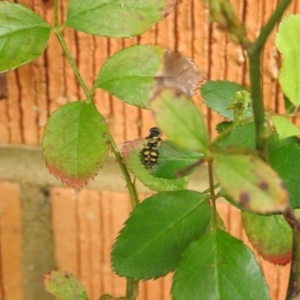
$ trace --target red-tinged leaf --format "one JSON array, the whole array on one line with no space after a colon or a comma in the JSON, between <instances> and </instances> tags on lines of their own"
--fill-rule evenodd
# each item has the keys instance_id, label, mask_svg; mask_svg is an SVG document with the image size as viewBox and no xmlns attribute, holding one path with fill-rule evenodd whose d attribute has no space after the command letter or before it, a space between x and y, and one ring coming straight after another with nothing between
<instances>
[{"instance_id":1,"label":"red-tinged leaf","mask_svg":"<svg viewBox=\"0 0 300 300\"><path fill-rule=\"evenodd\" d=\"M65 105L61 107L52 114L49 119L45 129L42 145L46 164L50 172L64 183L75 188L81 188L91 179L96 175L106 159L108 152L109 146L108 146L107 127L101 114L97 111L93 105L83 101L77 101Z\"/></svg>"},{"instance_id":2,"label":"red-tinged leaf","mask_svg":"<svg viewBox=\"0 0 300 300\"><path fill-rule=\"evenodd\" d=\"M89 300L89 299L83 286L77 277L70 273L61 271L53 271L43 275L42 278L46 291L48 292L57 298L61 300Z\"/></svg>"},{"instance_id":3,"label":"red-tinged leaf","mask_svg":"<svg viewBox=\"0 0 300 300\"><path fill-rule=\"evenodd\" d=\"M99 73L93 89L98 88L103 89L116 96L121 100L129 104L148 109L150 93L158 88L167 87L171 87L179 90L188 95L192 95L199 84L204 77L203 73L199 71L196 65L189 59L177 53L162 48L158 46L148 45L134 45L118 52L106 61Z\"/></svg>"},{"instance_id":4,"label":"red-tinged leaf","mask_svg":"<svg viewBox=\"0 0 300 300\"><path fill-rule=\"evenodd\" d=\"M282 215L265 216L244 212L242 212L242 217L244 228L250 241L254 247L263 258L268 261L275 264L281 265L285 265L290 262L291 258L292 244L292 231Z\"/></svg>"}]
</instances>

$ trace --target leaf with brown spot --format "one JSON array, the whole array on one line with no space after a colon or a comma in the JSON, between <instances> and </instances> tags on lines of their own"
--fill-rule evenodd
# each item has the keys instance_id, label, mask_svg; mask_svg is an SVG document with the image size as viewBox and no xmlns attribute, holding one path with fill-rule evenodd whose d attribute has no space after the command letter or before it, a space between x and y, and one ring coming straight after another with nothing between
<instances>
[{"instance_id":1,"label":"leaf with brown spot","mask_svg":"<svg viewBox=\"0 0 300 300\"><path fill-rule=\"evenodd\" d=\"M215 171L217 178L228 195L239 205L246 209L257 213L266 214L282 212L288 207L288 194L282 183L281 179L275 171L267 164L255 156L238 154L218 154L216 158Z\"/></svg>"},{"instance_id":2,"label":"leaf with brown spot","mask_svg":"<svg viewBox=\"0 0 300 300\"><path fill-rule=\"evenodd\" d=\"M290 262L292 249L292 231L282 215L265 216L244 212L242 212L243 225L247 235L250 241L254 247L263 258L272 263L280 265L285 265Z\"/></svg>"},{"instance_id":3,"label":"leaf with brown spot","mask_svg":"<svg viewBox=\"0 0 300 300\"><path fill-rule=\"evenodd\" d=\"M203 73L199 71L197 67L190 59L186 58L181 55L154 45L135 45L124 49L116 53L106 61L99 73L93 89L100 88L116 96L121 100L129 104L145 109L149 109L149 100L157 90L166 87L172 87L188 95L192 95L199 84L204 77Z\"/></svg>"},{"instance_id":4,"label":"leaf with brown spot","mask_svg":"<svg viewBox=\"0 0 300 300\"><path fill-rule=\"evenodd\" d=\"M109 149L107 133L107 126L102 116L93 105L83 101L77 101L62 106L51 115L45 128L42 145L46 164L50 172L64 183L72 187L80 188L87 184L88 181L94 177L105 162Z\"/></svg>"},{"instance_id":5,"label":"leaf with brown spot","mask_svg":"<svg viewBox=\"0 0 300 300\"><path fill-rule=\"evenodd\" d=\"M42 276L43 283L45 287L45 290L57 298L61 300L89 300L85 290L82 284L77 277L70 273L61 271L52 271L47 273Z\"/></svg>"},{"instance_id":6,"label":"leaf with brown spot","mask_svg":"<svg viewBox=\"0 0 300 300\"><path fill-rule=\"evenodd\" d=\"M163 17L164 18L165 18L171 13L175 6L177 1L175 0L167 0L167 6L165 10L162 15Z\"/></svg>"}]
</instances>

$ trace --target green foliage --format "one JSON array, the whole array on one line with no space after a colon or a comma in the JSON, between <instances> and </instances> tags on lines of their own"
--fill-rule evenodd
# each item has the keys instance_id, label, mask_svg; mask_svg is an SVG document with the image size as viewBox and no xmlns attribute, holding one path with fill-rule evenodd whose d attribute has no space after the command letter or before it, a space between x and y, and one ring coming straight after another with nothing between
<instances>
[{"instance_id":1,"label":"green foliage","mask_svg":"<svg viewBox=\"0 0 300 300\"><path fill-rule=\"evenodd\" d=\"M228 107L227 109L232 109L234 112L234 125L237 125L245 123L247 118L247 115L249 115L249 111L251 106L252 98L251 100L251 95L248 91L244 90L237 91L234 95L232 102Z\"/></svg>"},{"instance_id":2,"label":"green foliage","mask_svg":"<svg viewBox=\"0 0 300 300\"><path fill-rule=\"evenodd\" d=\"M175 272L172 288L172 300L200 299L222 299L226 300L239 299L270 299L268 293L268 289L260 268L257 264L253 254L243 243L224 231L218 229L208 233L190 245L184 253L181 261Z\"/></svg>"},{"instance_id":3,"label":"green foliage","mask_svg":"<svg viewBox=\"0 0 300 300\"><path fill-rule=\"evenodd\" d=\"M300 187L299 183L300 173L300 169L296 166L300 158L300 147L296 145L290 144L292 145L286 145L276 149L270 154L269 159L271 166L275 169L282 179L287 190L289 195L289 204L293 209L300 208Z\"/></svg>"},{"instance_id":4,"label":"green foliage","mask_svg":"<svg viewBox=\"0 0 300 300\"><path fill-rule=\"evenodd\" d=\"M204 155L194 150L184 149L180 148L173 143L167 140L159 146L159 157L157 163L151 170L151 175L161 178L170 179L185 176L193 172L200 163Z\"/></svg>"},{"instance_id":5,"label":"green foliage","mask_svg":"<svg viewBox=\"0 0 300 300\"><path fill-rule=\"evenodd\" d=\"M290 262L291 257L292 245L292 231L286 222L283 216L281 215L264 216L242 212L243 225L246 232L250 241L258 252L262 257L270 262L275 264L284 265Z\"/></svg>"},{"instance_id":6,"label":"green foliage","mask_svg":"<svg viewBox=\"0 0 300 300\"><path fill-rule=\"evenodd\" d=\"M162 20L168 8L168 0L148 0L138 1L138 6L136 0L105 0L87 0L83 1L79 0L70 0L68 4L67 17L65 24L75 29L86 33L95 35L120 38L121 37L132 37L143 33L153 25Z\"/></svg>"},{"instance_id":7,"label":"green foliage","mask_svg":"<svg viewBox=\"0 0 300 300\"><path fill-rule=\"evenodd\" d=\"M219 134L226 130L227 129L229 129L233 124L233 122L231 121L225 121L218 123L216 126L216 130Z\"/></svg>"},{"instance_id":8,"label":"green foliage","mask_svg":"<svg viewBox=\"0 0 300 300\"><path fill-rule=\"evenodd\" d=\"M202 151L206 152L208 147L208 135L202 115L195 105L194 102L185 95L177 90L171 89L165 89L156 94L151 103L151 107L153 112L156 123L163 131L172 142L180 147L188 149Z\"/></svg>"},{"instance_id":9,"label":"green foliage","mask_svg":"<svg viewBox=\"0 0 300 300\"><path fill-rule=\"evenodd\" d=\"M283 63L279 75L279 81L283 92L288 98L295 106L299 106L300 102L300 76L299 72L300 64L299 58L300 52L299 46L300 40L300 19L299 15L290 15L280 24L276 39L276 45L278 49L283 55Z\"/></svg>"},{"instance_id":10,"label":"green foliage","mask_svg":"<svg viewBox=\"0 0 300 300\"><path fill-rule=\"evenodd\" d=\"M125 163L128 168L134 175L137 178L146 186L150 189L154 191L173 191L185 189L187 187L188 181L186 177L180 178L174 178L175 176L169 179L154 177L149 171L142 163L142 158L140 152L145 144L141 141L139 145L133 150L128 153L124 159Z\"/></svg>"},{"instance_id":11,"label":"green foliage","mask_svg":"<svg viewBox=\"0 0 300 300\"><path fill-rule=\"evenodd\" d=\"M235 94L240 91L245 89L244 87L238 84L233 82L223 81L217 80L219 81L209 81L201 86L200 91L205 103L209 108L230 120L234 120L234 111L227 108L232 104Z\"/></svg>"},{"instance_id":12,"label":"green foliage","mask_svg":"<svg viewBox=\"0 0 300 300\"><path fill-rule=\"evenodd\" d=\"M288 205L288 196L286 191L282 184L281 180L274 170L271 169L266 163L252 155L232 154L221 154L216 157L215 173L219 181L225 190L233 199L236 202L243 207L257 213L268 213L281 212L285 211Z\"/></svg>"},{"instance_id":13,"label":"green foliage","mask_svg":"<svg viewBox=\"0 0 300 300\"><path fill-rule=\"evenodd\" d=\"M14 3L0 1L0 72L15 68L36 58L42 54L47 44L51 30L57 37L88 99L69 103L57 109L48 120L43 137L43 151L47 166L51 172L63 182L75 188L81 188L95 175L106 160L110 144L123 173L134 209L117 238L112 250L112 266L117 274L127 277L128 283L126 298L136 300L136 292L130 292L130 285L133 279L157 278L175 270L172 291L173 299L269 299L266 283L251 251L242 243L225 231L224 225L216 209L216 198L223 196L231 203L243 211L243 221L249 238L262 257L276 264L287 264L291 255L291 232L282 215L288 210L300 207L299 171L297 164L300 156L299 129L286 118L297 116L299 103L299 59L300 25L299 16L288 17L280 26L276 44L284 58L279 80L284 93L288 116L277 115L263 111L260 82L259 63L262 45L285 8L279 4L272 18L263 28L258 40L253 42L248 41L244 28L233 12L228 1L209 0L212 18L230 32L230 39L244 47L249 59L250 92L237 83L224 81L207 81L200 89L205 105L228 120L217 125L218 136L214 141L210 141L204 118L190 97L205 76L191 60L175 52L152 45L135 45L117 52L104 63L91 90L87 87L64 41L62 33L66 26L90 34L111 37L129 37L140 34L169 14L176 2L168 0L91 0L85 1L69 0L65 22L51 27L31 10ZM94 105L93 94L98 87L116 96L122 101L142 109L151 109L156 124L169 140L150 143L151 139L124 142L125 148L116 146L103 117ZM83 287L72 274L53 272L43 277L47 291L62 300L77 299L88 299ZM201 193L187 189L187 175L194 171L200 163L208 163L208 173L209 189ZM157 144L157 163L151 168L144 167L141 152L147 142L152 147ZM158 192L139 204L135 183L135 177L151 189ZM55 20L58 20L58 1L55 1ZM106 294L99 299L117 299Z\"/></svg>"},{"instance_id":14,"label":"green foliage","mask_svg":"<svg viewBox=\"0 0 300 300\"><path fill-rule=\"evenodd\" d=\"M134 45L118 52L106 61L99 73L93 89L100 88L105 90L116 96L121 100L129 104L145 109L149 109L149 95L158 87L170 87L178 89L188 95L192 95L197 85L202 78L202 74L197 68L193 62L186 58L174 52L162 48L158 46L150 45Z\"/></svg>"},{"instance_id":15,"label":"green foliage","mask_svg":"<svg viewBox=\"0 0 300 300\"><path fill-rule=\"evenodd\" d=\"M94 88L100 88L105 90L116 96L120 99L129 104L137 106L141 108L149 108L149 93L152 88L156 86L155 75L162 66L163 55L164 51L161 47L149 45L135 45L118 52L106 61L98 75Z\"/></svg>"},{"instance_id":16,"label":"green foliage","mask_svg":"<svg viewBox=\"0 0 300 300\"><path fill-rule=\"evenodd\" d=\"M31 10L24 7L18 4L6 2L0 2L0 72L2 72L16 68L35 59L43 53L47 45L50 33L50 26L42 19Z\"/></svg>"},{"instance_id":17,"label":"green foliage","mask_svg":"<svg viewBox=\"0 0 300 300\"><path fill-rule=\"evenodd\" d=\"M50 293L57 298L61 300L89 300L85 290L79 279L74 276L74 275L67 272L57 271L51 271L50 273L44 274L42 279L45 287L46 291Z\"/></svg>"},{"instance_id":18,"label":"green foliage","mask_svg":"<svg viewBox=\"0 0 300 300\"><path fill-rule=\"evenodd\" d=\"M44 134L42 143L44 155L48 169L53 174L63 182L73 187L80 188L84 186L89 180L94 177L105 162L109 150L107 132L107 126L101 114L97 111L93 105L83 101L77 101L62 106L51 115L47 123Z\"/></svg>"},{"instance_id":19,"label":"green foliage","mask_svg":"<svg viewBox=\"0 0 300 300\"><path fill-rule=\"evenodd\" d=\"M295 136L300 135L300 130L292 123L286 118L285 117L277 116L276 117L275 115L271 117L272 122L273 122L278 135L280 139L283 139L291 136Z\"/></svg>"},{"instance_id":20,"label":"green foliage","mask_svg":"<svg viewBox=\"0 0 300 300\"><path fill-rule=\"evenodd\" d=\"M210 211L207 202L207 196L197 192L185 190L187 191L164 192L159 193L148 198L135 208L125 225L113 247L112 256L112 263L114 271L121 276L133 277L135 279L147 279L160 277L174 270L181 258L181 254L188 245L204 233L208 225Z\"/></svg>"},{"instance_id":21,"label":"green foliage","mask_svg":"<svg viewBox=\"0 0 300 300\"><path fill-rule=\"evenodd\" d=\"M254 150L255 148L255 129L254 124L255 123L251 122L236 127L231 130L217 145L218 150L223 150L227 148L232 149L238 148L236 149L238 149L242 147L249 150Z\"/></svg>"}]
</instances>

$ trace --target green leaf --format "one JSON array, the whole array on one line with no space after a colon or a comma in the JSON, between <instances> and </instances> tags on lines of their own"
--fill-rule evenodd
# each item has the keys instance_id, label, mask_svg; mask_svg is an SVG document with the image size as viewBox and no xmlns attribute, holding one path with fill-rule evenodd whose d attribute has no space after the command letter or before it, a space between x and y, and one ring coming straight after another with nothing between
<instances>
[{"instance_id":1,"label":"green leaf","mask_svg":"<svg viewBox=\"0 0 300 300\"><path fill-rule=\"evenodd\" d=\"M140 153L144 146L143 140L132 141L133 145L131 150L123 154L124 161L127 167L134 175L137 178L147 187L152 190L157 191L172 191L186 189L188 181L187 177L172 179L166 179L162 178L154 177L151 173L142 163L142 158ZM132 146L128 146L129 148Z\"/></svg>"},{"instance_id":2,"label":"green leaf","mask_svg":"<svg viewBox=\"0 0 300 300\"><path fill-rule=\"evenodd\" d=\"M97 111L93 105L83 101L79 101L69 103L61 107L52 114L49 119L45 129L42 146L47 166L50 172L62 181L68 185L76 188L80 188L87 184L88 180L94 177L102 166L106 159L109 147L108 148L107 126L101 114Z\"/></svg>"},{"instance_id":3,"label":"green leaf","mask_svg":"<svg viewBox=\"0 0 300 300\"><path fill-rule=\"evenodd\" d=\"M226 135L224 135L222 139L216 144L218 150L233 149L239 149L242 147L248 150L255 150L255 139L256 141L254 122L244 124L240 125L234 128ZM275 149L287 144L299 144L299 139L294 136L288 137L283 139L279 139L277 132L273 132L270 137L268 143L268 152L270 153L275 150Z\"/></svg>"},{"instance_id":4,"label":"green leaf","mask_svg":"<svg viewBox=\"0 0 300 300\"><path fill-rule=\"evenodd\" d=\"M158 87L170 87L178 89L191 96L199 83L203 78L202 74L191 60L180 55L180 54L166 50L158 46L148 45L134 45L118 52L106 61L99 73L93 89L100 88L116 96L126 103L147 109L149 108L149 95Z\"/></svg>"},{"instance_id":5,"label":"green leaf","mask_svg":"<svg viewBox=\"0 0 300 300\"><path fill-rule=\"evenodd\" d=\"M216 125L216 129L219 134L226 130L227 129L231 127L232 127L233 123L232 121L223 121L221 122Z\"/></svg>"},{"instance_id":6,"label":"green leaf","mask_svg":"<svg viewBox=\"0 0 300 300\"><path fill-rule=\"evenodd\" d=\"M270 137L268 143L268 152L271 153L275 150L283 146L288 145L300 145L300 140L298 137L294 136L288 137L284 139L279 139L278 135L275 131Z\"/></svg>"},{"instance_id":7,"label":"green leaf","mask_svg":"<svg viewBox=\"0 0 300 300\"><path fill-rule=\"evenodd\" d=\"M246 89L242 86L233 82L225 81L217 81L209 81L202 85L200 91L205 103L209 108L223 116L231 120L235 119L234 118L234 114L233 110L228 110L228 108L232 103L236 92ZM250 107L246 116L252 115Z\"/></svg>"},{"instance_id":8,"label":"green leaf","mask_svg":"<svg viewBox=\"0 0 300 300\"><path fill-rule=\"evenodd\" d=\"M250 214L246 212L242 212L243 226L251 243L261 256L268 261L274 264L285 265L290 262L291 258L292 246L292 231L282 215L263 216L254 214Z\"/></svg>"},{"instance_id":9,"label":"green leaf","mask_svg":"<svg viewBox=\"0 0 300 300\"><path fill-rule=\"evenodd\" d=\"M116 242L113 247L112 256L112 265L115 272L122 276L131 277L135 279L147 279L160 277L175 269L185 248L193 241L199 237L204 233L208 225L210 213L206 195L194 191L184 190L186 191L167 192L159 193L148 198L135 208L118 237Z\"/></svg>"},{"instance_id":10,"label":"green leaf","mask_svg":"<svg viewBox=\"0 0 300 300\"><path fill-rule=\"evenodd\" d=\"M286 145L274 150L269 156L269 162L273 168L277 171L279 175L282 179L285 186L288 192L289 198L289 202L290 206L294 209L296 208L300 208L300 187L299 183L300 173L300 169L297 165L300 159L300 147L296 145Z\"/></svg>"},{"instance_id":11,"label":"green leaf","mask_svg":"<svg viewBox=\"0 0 300 300\"><path fill-rule=\"evenodd\" d=\"M226 231L226 228L223 220L219 214L217 210L215 215L214 207L210 206L210 213L209 224L207 228L206 233L208 233L212 230L213 230L215 225L215 221L214 219L216 215L217 221L216 223L218 228L223 230Z\"/></svg>"},{"instance_id":12,"label":"green leaf","mask_svg":"<svg viewBox=\"0 0 300 300\"><path fill-rule=\"evenodd\" d=\"M156 82L155 75L161 67L162 63L164 50L158 46L146 45L134 45L118 52L106 61L98 75L94 88L100 88L116 96L127 103L142 108L149 108L149 93L152 88L156 86Z\"/></svg>"},{"instance_id":13,"label":"green leaf","mask_svg":"<svg viewBox=\"0 0 300 300\"><path fill-rule=\"evenodd\" d=\"M279 81L282 91L295 106L300 106L300 73L299 75L300 63L299 58L300 54L300 50L299 46L300 42L300 15L290 15L285 18L279 26L279 29L276 38L276 45L278 49L283 55L283 60L281 68L279 74Z\"/></svg>"},{"instance_id":14,"label":"green leaf","mask_svg":"<svg viewBox=\"0 0 300 300\"><path fill-rule=\"evenodd\" d=\"M235 125L244 124L246 121L248 114L249 116L249 111L251 107L252 102L251 95L248 91L244 90L242 90L235 93L232 102L228 107L227 109L232 109L234 112L234 123Z\"/></svg>"},{"instance_id":15,"label":"green leaf","mask_svg":"<svg viewBox=\"0 0 300 300\"><path fill-rule=\"evenodd\" d=\"M211 300L215 299L230 300L234 299L261 300L270 299L268 293L268 288L260 268L256 261L252 253L241 241L219 229L203 236L198 240L190 245L184 253L181 261L177 268L174 276L171 294L173 300L202 299L207 299Z\"/></svg>"},{"instance_id":16,"label":"green leaf","mask_svg":"<svg viewBox=\"0 0 300 300\"><path fill-rule=\"evenodd\" d=\"M195 170L195 168L199 166L200 162L203 157L203 155L196 151L192 150L183 149L178 147L168 140L160 144L159 149L159 156L156 164L151 170L151 174L156 177L168 179L176 178L188 175ZM181 172L184 173L180 176Z\"/></svg>"},{"instance_id":17,"label":"green leaf","mask_svg":"<svg viewBox=\"0 0 300 300\"><path fill-rule=\"evenodd\" d=\"M284 211L288 205L288 197L286 189L283 187L283 183L281 179L271 167L261 160L252 155L230 154L220 154L216 156L215 172L217 177L222 186L229 196L231 196L233 200L246 209L255 212L264 214Z\"/></svg>"},{"instance_id":18,"label":"green leaf","mask_svg":"<svg viewBox=\"0 0 300 300\"><path fill-rule=\"evenodd\" d=\"M255 148L255 129L254 124L252 121L251 123L247 123L242 125L240 125L232 129L217 145L218 150L223 150L229 147L233 148L235 147L237 148L242 146L243 147L249 150L254 150Z\"/></svg>"},{"instance_id":19,"label":"green leaf","mask_svg":"<svg viewBox=\"0 0 300 300\"><path fill-rule=\"evenodd\" d=\"M208 135L202 115L192 100L182 93L177 90L168 89L164 89L157 93L151 102L151 106L154 116L155 121L158 126L163 132L172 142L180 147L192 150L203 151L207 151L208 147Z\"/></svg>"},{"instance_id":20,"label":"green leaf","mask_svg":"<svg viewBox=\"0 0 300 300\"><path fill-rule=\"evenodd\" d=\"M283 94L284 100L284 105L286 113L289 114L295 112L296 108L296 106L288 99L286 95ZM296 110L299 111L299 108Z\"/></svg>"},{"instance_id":21,"label":"green leaf","mask_svg":"<svg viewBox=\"0 0 300 300\"><path fill-rule=\"evenodd\" d=\"M46 291L48 292L57 298L61 300L89 300L89 299L83 286L77 277L70 273L61 271L51 271L50 273L44 274L42 278Z\"/></svg>"},{"instance_id":22,"label":"green leaf","mask_svg":"<svg viewBox=\"0 0 300 300\"><path fill-rule=\"evenodd\" d=\"M300 135L300 130L292 123L285 117L279 116L275 116L275 115L271 117L271 119L274 125L280 139L283 139L291 136L295 136Z\"/></svg>"},{"instance_id":23,"label":"green leaf","mask_svg":"<svg viewBox=\"0 0 300 300\"><path fill-rule=\"evenodd\" d=\"M123 37L130 37L142 34L143 33L152 26L159 22L169 14L176 2L170 3L166 0L87 0L83 1L79 0L70 0L68 5L66 25L75 29L86 33L95 35L120 38Z\"/></svg>"},{"instance_id":24,"label":"green leaf","mask_svg":"<svg viewBox=\"0 0 300 300\"><path fill-rule=\"evenodd\" d=\"M40 56L44 51L47 45L51 29L48 24L31 10L21 5L8 2L0 2L0 72L2 72L13 69L31 61Z\"/></svg>"}]
</instances>

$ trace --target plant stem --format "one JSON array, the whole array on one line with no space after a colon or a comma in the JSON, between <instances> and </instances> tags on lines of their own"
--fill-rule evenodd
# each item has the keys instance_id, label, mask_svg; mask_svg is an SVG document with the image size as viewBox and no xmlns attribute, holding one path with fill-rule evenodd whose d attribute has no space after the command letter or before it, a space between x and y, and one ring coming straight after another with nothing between
<instances>
[{"instance_id":1,"label":"plant stem","mask_svg":"<svg viewBox=\"0 0 300 300\"><path fill-rule=\"evenodd\" d=\"M86 100L90 103L94 103L91 93L87 87L78 69L76 64L69 51L64 40L60 30L58 27L59 26L58 21L58 14L59 0L55 0L55 27L54 31L74 72L86 96ZM118 162L125 179L129 193L132 206L133 210L139 203L138 195L134 184L131 180L130 176L126 167L123 162L122 158L120 154L116 149L116 145L111 135L109 134L109 138L112 149ZM138 295L138 282L132 278L127 278L126 298L129 300L135 300Z\"/></svg>"},{"instance_id":2,"label":"plant stem","mask_svg":"<svg viewBox=\"0 0 300 300\"><path fill-rule=\"evenodd\" d=\"M268 37L272 31L275 26L281 18L284 12L292 1L293 0L282 0L277 6L274 12L270 17L266 24L265 24L261 30L259 35L254 44L253 43L250 50L249 48L249 51L254 52L260 52L263 48Z\"/></svg>"},{"instance_id":3,"label":"plant stem","mask_svg":"<svg viewBox=\"0 0 300 300\"><path fill-rule=\"evenodd\" d=\"M256 149L260 151L265 159L267 156L267 143L268 137L265 133L265 113L263 101L261 81L261 53L266 41L268 37L288 6L291 2L291 0L282 0L277 7L266 24L262 29L256 41L247 50L249 61L251 89L252 105L254 117L256 133ZM300 291L300 238L299 221L296 217L291 209L283 214L286 220L291 227L293 234L292 263L290 271L290 275L288 288L286 296L286 300L294 300L299 299Z\"/></svg>"},{"instance_id":4,"label":"plant stem","mask_svg":"<svg viewBox=\"0 0 300 300\"><path fill-rule=\"evenodd\" d=\"M83 79L77 67L77 66L68 49L61 33L61 29L59 29L59 0L55 0L54 3L54 19L55 25L54 32L56 35L59 41L60 45L61 45L68 60L79 82L86 96L86 100L90 103L94 103L92 97L92 96Z\"/></svg>"},{"instance_id":5,"label":"plant stem","mask_svg":"<svg viewBox=\"0 0 300 300\"><path fill-rule=\"evenodd\" d=\"M252 104L255 126L256 136L256 149L261 152L262 156L266 159L267 151L267 144L268 134L266 134L265 121L265 112L262 93L261 78L261 53L264 46L268 37L278 21L282 16L284 12L287 7L291 2L291 0L282 0L266 24L262 29L257 39L251 46L246 48L247 53L249 60L249 69L250 81L251 85L250 88L251 92Z\"/></svg>"},{"instance_id":6,"label":"plant stem","mask_svg":"<svg viewBox=\"0 0 300 300\"><path fill-rule=\"evenodd\" d=\"M138 281L137 281L132 278L127 278L126 296L126 299L131 300L135 300L137 298L138 294Z\"/></svg>"},{"instance_id":7,"label":"plant stem","mask_svg":"<svg viewBox=\"0 0 300 300\"><path fill-rule=\"evenodd\" d=\"M299 253L300 245L300 232L298 228L294 226L293 231L292 252L293 253L291 265L290 270L290 274L287 292L285 300L295 300L299 299L300 293L300 251Z\"/></svg>"},{"instance_id":8,"label":"plant stem","mask_svg":"<svg viewBox=\"0 0 300 300\"><path fill-rule=\"evenodd\" d=\"M283 213L284 218L292 229L292 254L290 271L288 287L285 300L298 300L300 297L300 221L292 209L289 208L286 212Z\"/></svg>"},{"instance_id":9,"label":"plant stem","mask_svg":"<svg viewBox=\"0 0 300 300\"><path fill-rule=\"evenodd\" d=\"M120 154L116 149L117 146L116 145L111 135L109 133L109 138L111 146L116 158L119 165L123 174L124 178L126 182L130 197L133 210L139 203L138 196L135 186L131 180L129 173L126 167Z\"/></svg>"},{"instance_id":10,"label":"plant stem","mask_svg":"<svg viewBox=\"0 0 300 300\"><path fill-rule=\"evenodd\" d=\"M59 21L58 23L59 17L59 0L55 0L54 3L54 26L57 28L59 25Z\"/></svg>"},{"instance_id":11,"label":"plant stem","mask_svg":"<svg viewBox=\"0 0 300 300\"><path fill-rule=\"evenodd\" d=\"M208 170L209 180L210 198L211 200L213 205L214 215L214 227L216 230L217 226L217 216L216 199L215 190L213 174L213 162L214 161L210 160L208 162Z\"/></svg>"},{"instance_id":12,"label":"plant stem","mask_svg":"<svg viewBox=\"0 0 300 300\"><path fill-rule=\"evenodd\" d=\"M249 60L249 69L251 86L250 89L251 90L252 106L254 119L256 138L256 149L261 152L263 157L266 157L267 149L267 141L265 131L265 113L262 93L261 80L261 76L260 72L261 64L260 58L261 52L255 53L248 54Z\"/></svg>"},{"instance_id":13,"label":"plant stem","mask_svg":"<svg viewBox=\"0 0 300 300\"><path fill-rule=\"evenodd\" d=\"M75 62L70 53L68 49L61 33L58 29L54 31L60 43L69 62L85 94L87 102L90 103L94 103L92 96L83 79L77 67Z\"/></svg>"},{"instance_id":14,"label":"plant stem","mask_svg":"<svg viewBox=\"0 0 300 300\"><path fill-rule=\"evenodd\" d=\"M139 201L137 192L134 184L131 180L130 176L126 167L120 154L116 149L116 145L111 135L109 133L109 138L112 149L118 162L126 182L129 193L132 206L133 210L139 203ZM140 283L132 278L127 278L126 297L129 300L134 300L137 298L138 294L138 283Z\"/></svg>"}]
</instances>

